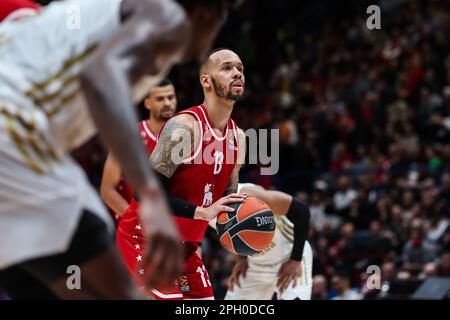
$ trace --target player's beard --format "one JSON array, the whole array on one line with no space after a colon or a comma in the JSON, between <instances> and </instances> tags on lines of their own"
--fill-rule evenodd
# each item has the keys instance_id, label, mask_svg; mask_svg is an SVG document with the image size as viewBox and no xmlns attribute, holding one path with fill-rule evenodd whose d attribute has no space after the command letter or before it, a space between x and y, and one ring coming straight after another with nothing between
<instances>
[{"instance_id":1,"label":"player's beard","mask_svg":"<svg viewBox=\"0 0 450 320\"><path fill-rule=\"evenodd\" d=\"M221 85L217 83L213 77L211 77L212 82L213 86L215 92L218 97L223 98L237 102L241 101L243 98L243 94L232 94L231 89L232 89L232 85L230 84L228 92L225 95L225 86L221 86Z\"/></svg>"},{"instance_id":2,"label":"player's beard","mask_svg":"<svg viewBox=\"0 0 450 320\"><path fill-rule=\"evenodd\" d=\"M173 116L175 112L164 112L162 109L159 113L158 117L157 115L157 120L160 121L164 122L168 120L173 117Z\"/></svg>"},{"instance_id":3,"label":"player's beard","mask_svg":"<svg viewBox=\"0 0 450 320\"><path fill-rule=\"evenodd\" d=\"M157 120L161 121L166 122L164 121L168 121L171 117L172 119L173 113L169 115L161 114L160 114L158 118L160 118Z\"/></svg>"}]
</instances>

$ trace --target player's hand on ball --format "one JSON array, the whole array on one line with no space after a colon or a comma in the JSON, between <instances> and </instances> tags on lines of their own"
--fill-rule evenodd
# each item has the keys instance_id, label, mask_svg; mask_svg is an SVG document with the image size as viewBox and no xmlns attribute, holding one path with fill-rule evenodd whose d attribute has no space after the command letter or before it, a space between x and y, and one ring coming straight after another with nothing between
<instances>
[{"instance_id":1,"label":"player's hand on ball","mask_svg":"<svg viewBox=\"0 0 450 320\"><path fill-rule=\"evenodd\" d=\"M278 273L277 287L281 295L289 286L292 282L294 287L297 285L296 279L302 276L301 267L301 261L297 261L291 259L282 264Z\"/></svg>"},{"instance_id":2,"label":"player's hand on ball","mask_svg":"<svg viewBox=\"0 0 450 320\"><path fill-rule=\"evenodd\" d=\"M233 288L235 284L240 288L240 276L245 277L248 269L248 264L247 257L241 256L237 256L237 261L228 280L228 289L233 292Z\"/></svg>"},{"instance_id":3,"label":"player's hand on ball","mask_svg":"<svg viewBox=\"0 0 450 320\"><path fill-rule=\"evenodd\" d=\"M222 212L233 212L236 210L226 205L229 204L243 202L248 195L236 193L233 193L219 199L215 203L210 206L206 208L202 207L197 207L197 208L194 214L194 219L197 219L210 221L217 217L218 214Z\"/></svg>"},{"instance_id":4,"label":"player's hand on ball","mask_svg":"<svg viewBox=\"0 0 450 320\"><path fill-rule=\"evenodd\" d=\"M153 288L157 287L163 289L172 287L175 279L182 273L183 267L181 244L177 228L174 224L170 211L165 198L161 191L153 189L141 193L141 216L144 227L145 246L146 250L143 263L144 269L144 280L146 285Z\"/></svg>"}]
</instances>

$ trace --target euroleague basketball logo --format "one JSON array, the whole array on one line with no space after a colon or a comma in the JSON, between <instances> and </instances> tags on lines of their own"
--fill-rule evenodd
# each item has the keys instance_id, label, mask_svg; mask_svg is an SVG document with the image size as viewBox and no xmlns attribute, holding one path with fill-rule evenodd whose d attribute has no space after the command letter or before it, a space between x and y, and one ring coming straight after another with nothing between
<instances>
[{"instance_id":1,"label":"euroleague basketball logo","mask_svg":"<svg viewBox=\"0 0 450 320\"><path fill-rule=\"evenodd\" d=\"M189 282L188 277L184 275L179 277L178 282L179 287L182 292L189 292L190 290L190 286Z\"/></svg>"}]
</instances>

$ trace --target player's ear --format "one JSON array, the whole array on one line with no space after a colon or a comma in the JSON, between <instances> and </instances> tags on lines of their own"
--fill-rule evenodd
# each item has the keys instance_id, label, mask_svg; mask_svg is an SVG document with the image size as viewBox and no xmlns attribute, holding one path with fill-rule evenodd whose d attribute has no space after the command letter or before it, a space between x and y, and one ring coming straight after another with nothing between
<instances>
[{"instance_id":1,"label":"player's ear","mask_svg":"<svg viewBox=\"0 0 450 320\"><path fill-rule=\"evenodd\" d=\"M203 88L209 88L211 87L211 83L209 75L205 74L201 74L200 77L200 84L201 84Z\"/></svg>"},{"instance_id":2,"label":"player's ear","mask_svg":"<svg viewBox=\"0 0 450 320\"><path fill-rule=\"evenodd\" d=\"M150 103L150 99L148 98L147 97L144 101L144 105L146 109L150 110L151 105Z\"/></svg>"}]
</instances>

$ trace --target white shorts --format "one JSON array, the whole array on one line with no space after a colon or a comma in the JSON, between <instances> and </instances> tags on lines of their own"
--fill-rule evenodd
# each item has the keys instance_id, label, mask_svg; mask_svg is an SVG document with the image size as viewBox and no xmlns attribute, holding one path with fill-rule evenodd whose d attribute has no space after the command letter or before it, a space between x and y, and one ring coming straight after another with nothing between
<instances>
[{"instance_id":1,"label":"white shorts","mask_svg":"<svg viewBox=\"0 0 450 320\"><path fill-rule=\"evenodd\" d=\"M280 295L276 287L278 269L281 267L281 263L271 266L262 266L249 263L249 267L245 278L240 277L240 288L235 285L232 291L228 290L224 300L271 300L275 292L278 300L295 300L293 299L307 300L311 300L312 284L312 268L313 260L312 249L308 242L305 242L303 256L301 264L302 272L302 276L296 280L296 286L292 284Z\"/></svg>"}]
</instances>

